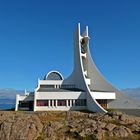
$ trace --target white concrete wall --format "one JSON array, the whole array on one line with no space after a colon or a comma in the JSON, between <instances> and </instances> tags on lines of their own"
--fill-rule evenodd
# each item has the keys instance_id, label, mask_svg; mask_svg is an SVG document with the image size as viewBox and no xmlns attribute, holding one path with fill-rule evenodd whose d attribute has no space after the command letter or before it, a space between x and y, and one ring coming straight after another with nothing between
<instances>
[{"instance_id":1,"label":"white concrete wall","mask_svg":"<svg viewBox=\"0 0 140 140\"><path fill-rule=\"evenodd\" d=\"M17 95L18 102L19 101L24 101L22 100L27 101L33 101L34 99L34 95Z\"/></svg>"},{"instance_id":2,"label":"white concrete wall","mask_svg":"<svg viewBox=\"0 0 140 140\"><path fill-rule=\"evenodd\" d=\"M72 100L81 99L86 99L86 93L84 92L35 92L34 111L52 111L50 110L56 111L60 111L75 110L82 110L86 109L86 106L77 106L73 105L72 107ZM54 106L54 101L52 106L50 106L50 100L56 100L56 104L57 104L57 100L59 100L60 99L66 99L67 105L65 106ZM41 100L39 99L46 100L44 99L49 100L49 106L37 106L36 103L37 100ZM68 100L70 100L70 106L68 106Z\"/></svg>"},{"instance_id":3,"label":"white concrete wall","mask_svg":"<svg viewBox=\"0 0 140 140\"><path fill-rule=\"evenodd\" d=\"M39 80L38 83L40 85L61 85L63 81L64 80Z\"/></svg>"},{"instance_id":4,"label":"white concrete wall","mask_svg":"<svg viewBox=\"0 0 140 140\"><path fill-rule=\"evenodd\" d=\"M75 110L84 110L87 108L84 106L74 106L70 107L64 106L50 107L37 106L35 109L35 111L62 111Z\"/></svg>"},{"instance_id":5,"label":"white concrete wall","mask_svg":"<svg viewBox=\"0 0 140 140\"><path fill-rule=\"evenodd\" d=\"M86 99L86 93L84 92L37 92L35 93L36 97L36 101L38 99Z\"/></svg>"},{"instance_id":6,"label":"white concrete wall","mask_svg":"<svg viewBox=\"0 0 140 140\"><path fill-rule=\"evenodd\" d=\"M116 99L116 96L115 92L91 92L92 97L95 99Z\"/></svg>"}]
</instances>

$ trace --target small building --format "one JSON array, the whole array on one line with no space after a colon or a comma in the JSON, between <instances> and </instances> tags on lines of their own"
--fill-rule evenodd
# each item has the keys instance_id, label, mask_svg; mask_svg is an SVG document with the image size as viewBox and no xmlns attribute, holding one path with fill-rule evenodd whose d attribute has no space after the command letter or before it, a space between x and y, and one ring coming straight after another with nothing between
<instances>
[{"instance_id":1,"label":"small building","mask_svg":"<svg viewBox=\"0 0 140 140\"><path fill-rule=\"evenodd\" d=\"M78 26L74 36L74 68L72 73L68 78L64 79L62 75L62 74L57 71L51 71L46 75L45 76L43 80L38 79L38 83L37 88L35 88L34 92L29 92L31 93L25 92L25 96L17 95L16 100L16 105L15 110L22 110L45 111L53 111L59 110L63 111L70 110L88 110L94 112L107 112L106 109L109 108L119 108L127 106L125 102L129 99L129 103L132 101L121 93L109 83L106 81L97 68L91 56L89 48L89 42L88 27L86 26L85 32L81 35L80 28L80 24L78 24Z\"/></svg>"}]
</instances>

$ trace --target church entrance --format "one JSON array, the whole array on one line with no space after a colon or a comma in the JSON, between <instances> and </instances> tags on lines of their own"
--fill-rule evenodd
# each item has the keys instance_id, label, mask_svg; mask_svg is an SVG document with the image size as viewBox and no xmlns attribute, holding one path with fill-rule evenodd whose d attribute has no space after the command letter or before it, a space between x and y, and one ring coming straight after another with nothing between
<instances>
[{"instance_id":1,"label":"church entrance","mask_svg":"<svg viewBox=\"0 0 140 140\"><path fill-rule=\"evenodd\" d=\"M96 101L104 108L106 109L107 107L107 99L97 99Z\"/></svg>"}]
</instances>

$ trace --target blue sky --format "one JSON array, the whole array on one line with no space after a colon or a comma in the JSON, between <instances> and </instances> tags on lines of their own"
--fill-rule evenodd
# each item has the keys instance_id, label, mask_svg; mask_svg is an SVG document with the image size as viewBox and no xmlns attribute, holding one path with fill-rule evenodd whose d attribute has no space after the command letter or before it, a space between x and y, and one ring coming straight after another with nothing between
<instances>
[{"instance_id":1,"label":"blue sky","mask_svg":"<svg viewBox=\"0 0 140 140\"><path fill-rule=\"evenodd\" d=\"M90 48L92 56L94 59L97 66L106 79L118 88L140 87L140 7L140 0L90 0L72 0L68 1L60 0L16 0L9 0L1 1L0 2L0 88L9 88L33 90L37 83L38 76L41 80L46 73L52 70L58 70L66 77L72 72L73 66L73 34L78 22L81 22L82 31L87 24L89 26L90 44Z\"/></svg>"}]
</instances>

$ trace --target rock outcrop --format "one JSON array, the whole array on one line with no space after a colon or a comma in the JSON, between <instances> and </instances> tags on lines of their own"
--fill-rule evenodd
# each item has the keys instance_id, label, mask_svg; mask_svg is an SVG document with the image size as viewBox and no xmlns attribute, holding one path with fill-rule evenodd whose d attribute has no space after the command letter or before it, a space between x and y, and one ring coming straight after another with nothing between
<instances>
[{"instance_id":1,"label":"rock outcrop","mask_svg":"<svg viewBox=\"0 0 140 140\"><path fill-rule=\"evenodd\" d=\"M40 120L36 115L20 113L12 112L0 112L0 140L31 140L35 139L40 136L40 134L42 131L43 126Z\"/></svg>"},{"instance_id":2,"label":"rock outcrop","mask_svg":"<svg viewBox=\"0 0 140 140\"><path fill-rule=\"evenodd\" d=\"M63 112L19 112L1 111L0 114L0 140L65 140L82 139L90 139L109 140L116 139L120 140L127 139L129 140L134 139L132 140L140 139L140 117L130 116L120 112L115 112L103 114L99 113L85 113L73 111Z\"/></svg>"}]
</instances>

